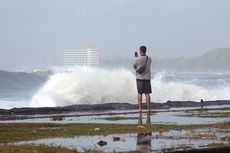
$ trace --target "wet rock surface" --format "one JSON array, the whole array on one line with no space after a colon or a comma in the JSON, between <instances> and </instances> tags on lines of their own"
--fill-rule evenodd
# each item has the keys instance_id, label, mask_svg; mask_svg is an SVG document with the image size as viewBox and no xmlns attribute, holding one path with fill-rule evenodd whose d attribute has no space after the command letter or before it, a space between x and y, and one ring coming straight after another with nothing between
<instances>
[{"instance_id":1,"label":"wet rock surface","mask_svg":"<svg viewBox=\"0 0 230 153\"><path fill-rule=\"evenodd\" d=\"M163 151L166 153L230 153L230 147L220 147L218 148L211 148L197 149L193 149L185 151Z\"/></svg>"},{"instance_id":2,"label":"wet rock surface","mask_svg":"<svg viewBox=\"0 0 230 153\"><path fill-rule=\"evenodd\" d=\"M97 143L97 144L102 147L108 144L107 143L106 141L102 141L102 140Z\"/></svg>"},{"instance_id":3,"label":"wet rock surface","mask_svg":"<svg viewBox=\"0 0 230 153\"><path fill-rule=\"evenodd\" d=\"M32 108L28 107L22 108L4 109L0 109L0 115L27 115L46 114L59 114L77 112L82 112L93 111L98 112L102 111L115 110L133 110L138 108L138 104L120 103L108 103L104 104L86 105L75 105L60 107L50 107ZM152 103L151 107L153 108L151 109L167 109L171 108L188 107L201 107L201 103L199 102L189 101L169 101L165 103ZM229 105L230 101L226 100L219 100L217 101L206 101L202 102L203 107L207 106L216 105ZM143 107L144 110L146 108L146 104L144 102Z\"/></svg>"}]
</instances>

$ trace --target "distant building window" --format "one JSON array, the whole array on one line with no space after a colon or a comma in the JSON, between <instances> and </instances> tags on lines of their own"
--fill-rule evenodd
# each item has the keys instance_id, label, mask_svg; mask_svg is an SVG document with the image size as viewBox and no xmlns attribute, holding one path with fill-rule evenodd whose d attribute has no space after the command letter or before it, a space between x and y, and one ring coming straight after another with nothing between
<instances>
[{"instance_id":1,"label":"distant building window","mask_svg":"<svg viewBox=\"0 0 230 153\"><path fill-rule=\"evenodd\" d=\"M82 49L66 49L64 52L64 64L68 66L79 65L99 65L100 63L100 50L95 48L86 48Z\"/></svg>"}]
</instances>

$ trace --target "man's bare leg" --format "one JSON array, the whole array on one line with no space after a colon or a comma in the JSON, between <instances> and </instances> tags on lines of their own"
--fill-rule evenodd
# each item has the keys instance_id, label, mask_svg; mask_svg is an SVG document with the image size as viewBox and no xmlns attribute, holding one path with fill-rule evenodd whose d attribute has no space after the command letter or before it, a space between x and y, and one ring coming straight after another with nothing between
<instances>
[{"instance_id":1,"label":"man's bare leg","mask_svg":"<svg viewBox=\"0 0 230 153\"><path fill-rule=\"evenodd\" d=\"M147 115L146 124L151 124L151 112L149 111L148 110Z\"/></svg>"},{"instance_id":2,"label":"man's bare leg","mask_svg":"<svg viewBox=\"0 0 230 153\"><path fill-rule=\"evenodd\" d=\"M142 94L138 94L138 100L139 112L142 112Z\"/></svg>"},{"instance_id":3,"label":"man's bare leg","mask_svg":"<svg viewBox=\"0 0 230 153\"><path fill-rule=\"evenodd\" d=\"M151 101L150 94L145 94L146 98L147 110L147 111L151 111L151 107L150 102Z\"/></svg>"}]
</instances>

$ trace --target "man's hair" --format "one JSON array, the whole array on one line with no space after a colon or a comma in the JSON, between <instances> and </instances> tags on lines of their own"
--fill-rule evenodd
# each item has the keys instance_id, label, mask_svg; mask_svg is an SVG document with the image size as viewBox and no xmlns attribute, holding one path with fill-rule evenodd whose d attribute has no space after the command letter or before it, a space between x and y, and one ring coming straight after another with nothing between
<instances>
[{"instance_id":1,"label":"man's hair","mask_svg":"<svg viewBox=\"0 0 230 153\"><path fill-rule=\"evenodd\" d=\"M146 46L140 46L140 51L145 54L147 49Z\"/></svg>"}]
</instances>

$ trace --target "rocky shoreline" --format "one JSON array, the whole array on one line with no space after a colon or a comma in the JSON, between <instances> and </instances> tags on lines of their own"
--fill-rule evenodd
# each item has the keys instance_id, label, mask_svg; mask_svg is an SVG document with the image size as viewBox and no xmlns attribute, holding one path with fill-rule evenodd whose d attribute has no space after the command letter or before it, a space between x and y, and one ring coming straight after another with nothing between
<instances>
[{"instance_id":1,"label":"rocky shoreline","mask_svg":"<svg viewBox=\"0 0 230 153\"><path fill-rule=\"evenodd\" d=\"M174 151L164 152L167 153L229 153L230 151L230 147L228 146L224 147L210 148L196 149L187 150L179 151Z\"/></svg>"},{"instance_id":2,"label":"rocky shoreline","mask_svg":"<svg viewBox=\"0 0 230 153\"><path fill-rule=\"evenodd\" d=\"M138 108L138 104L122 103L107 103L103 104L85 105L75 105L60 107L48 107L34 108L30 107L20 108L4 109L0 109L0 115L28 115L47 114L59 114L77 112L92 112L90 111L97 112L103 111L118 110L134 110ZM203 103L199 102L191 101L169 101L165 103L152 103L151 108L154 109L167 109L171 108L188 107L201 107L203 104L204 108L205 106L218 105L230 105L230 101L228 100L218 100L216 101L204 101ZM143 102L143 106L144 110L146 108L146 104L144 103Z\"/></svg>"}]
</instances>

